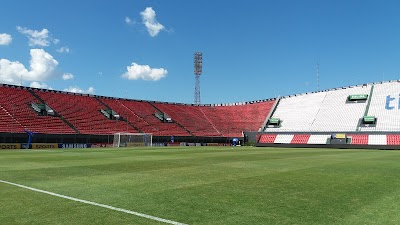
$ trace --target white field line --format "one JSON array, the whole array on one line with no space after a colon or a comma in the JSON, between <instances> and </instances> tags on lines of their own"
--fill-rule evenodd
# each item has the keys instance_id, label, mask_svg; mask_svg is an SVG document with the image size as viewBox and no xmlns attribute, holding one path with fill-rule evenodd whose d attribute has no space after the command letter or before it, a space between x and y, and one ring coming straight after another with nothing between
<instances>
[{"instance_id":1,"label":"white field line","mask_svg":"<svg viewBox=\"0 0 400 225\"><path fill-rule=\"evenodd\" d=\"M34 188L2 180L0 180L1 183L3 183L15 186L33 191L50 195L70 200L77 202L81 202L82 203L96 206L116 211L134 215L137 216L152 220L166 223L176 225L187 225L182 223L181 223L161 218L141 213L124 209L111 206L94 202L89 201L76 198L63 195L47 191Z\"/></svg>"}]
</instances>

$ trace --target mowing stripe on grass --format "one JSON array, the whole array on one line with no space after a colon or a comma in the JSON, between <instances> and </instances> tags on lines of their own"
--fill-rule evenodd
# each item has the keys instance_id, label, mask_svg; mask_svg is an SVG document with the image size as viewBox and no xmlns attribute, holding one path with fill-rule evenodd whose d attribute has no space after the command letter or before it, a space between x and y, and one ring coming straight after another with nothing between
<instances>
[{"instance_id":1,"label":"mowing stripe on grass","mask_svg":"<svg viewBox=\"0 0 400 225\"><path fill-rule=\"evenodd\" d=\"M89 201L76 198L63 195L55 193L30 187L19 184L6 181L2 180L0 180L1 183L3 183L15 186L33 191L50 195L74 201L83 203L100 207L110 209L116 211L122 212L153 220L170 224L177 225L187 225L182 223L181 223L161 218L141 213L124 209L111 206L94 202Z\"/></svg>"}]
</instances>

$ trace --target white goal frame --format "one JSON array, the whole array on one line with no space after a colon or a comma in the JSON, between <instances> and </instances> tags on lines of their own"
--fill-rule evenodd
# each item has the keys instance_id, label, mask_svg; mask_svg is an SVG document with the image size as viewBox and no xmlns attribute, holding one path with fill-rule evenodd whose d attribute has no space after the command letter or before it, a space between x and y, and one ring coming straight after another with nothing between
<instances>
[{"instance_id":1,"label":"white goal frame","mask_svg":"<svg viewBox=\"0 0 400 225\"><path fill-rule=\"evenodd\" d=\"M152 146L152 137L153 137L151 133L131 133L119 132L114 134L113 145L113 147L147 147Z\"/></svg>"}]
</instances>

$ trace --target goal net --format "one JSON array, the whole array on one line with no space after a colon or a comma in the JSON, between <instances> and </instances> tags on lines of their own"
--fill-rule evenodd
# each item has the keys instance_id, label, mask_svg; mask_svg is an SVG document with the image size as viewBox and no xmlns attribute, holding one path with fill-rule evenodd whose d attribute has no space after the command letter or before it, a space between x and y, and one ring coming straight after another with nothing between
<instances>
[{"instance_id":1,"label":"goal net","mask_svg":"<svg viewBox=\"0 0 400 225\"><path fill-rule=\"evenodd\" d=\"M121 133L116 133L114 134L113 147L139 147L152 146L152 134L148 133L123 133L119 132Z\"/></svg>"}]
</instances>

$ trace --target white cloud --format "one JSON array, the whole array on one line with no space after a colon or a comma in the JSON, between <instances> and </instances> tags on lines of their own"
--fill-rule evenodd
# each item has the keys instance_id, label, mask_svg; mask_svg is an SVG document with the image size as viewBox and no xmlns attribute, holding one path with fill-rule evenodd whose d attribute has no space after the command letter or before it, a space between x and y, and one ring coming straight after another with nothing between
<instances>
[{"instance_id":1,"label":"white cloud","mask_svg":"<svg viewBox=\"0 0 400 225\"><path fill-rule=\"evenodd\" d=\"M46 29L45 28L40 31L36 30L31 30L27 28L19 26L17 26L17 30L22 34L23 34L28 37L30 46L36 46L45 47L50 45L50 41L51 42L54 44L58 44L60 41L59 39L55 39L51 37L50 38L49 31Z\"/></svg>"},{"instance_id":2,"label":"white cloud","mask_svg":"<svg viewBox=\"0 0 400 225\"><path fill-rule=\"evenodd\" d=\"M133 21L128 17L126 15L125 20L125 21L128 25L129 24Z\"/></svg>"},{"instance_id":3,"label":"white cloud","mask_svg":"<svg viewBox=\"0 0 400 225\"><path fill-rule=\"evenodd\" d=\"M156 12L151 8L153 7L147 7L145 10L140 13L140 14L142 17L142 21L143 23L146 27L151 37L153 37L157 36L160 31L165 29L165 27L157 21L156 16Z\"/></svg>"},{"instance_id":4,"label":"white cloud","mask_svg":"<svg viewBox=\"0 0 400 225\"><path fill-rule=\"evenodd\" d=\"M35 88L48 89L52 90L54 88L52 88L45 83L42 83L35 81L31 83L30 86L30 87Z\"/></svg>"},{"instance_id":5,"label":"white cloud","mask_svg":"<svg viewBox=\"0 0 400 225\"><path fill-rule=\"evenodd\" d=\"M21 63L17 61L11 61L7 59L0 59L0 82L12 84L19 84L21 80L36 81L43 81L47 80L53 76L55 76L55 71L59 63L49 54L42 49L31 49L30 52L31 57L30 62L30 66L29 70Z\"/></svg>"},{"instance_id":6,"label":"white cloud","mask_svg":"<svg viewBox=\"0 0 400 225\"><path fill-rule=\"evenodd\" d=\"M93 87L90 87L86 90L84 90L80 88L77 86L71 86L63 90L64 91L76 93L80 93L93 94L95 90L94 89Z\"/></svg>"},{"instance_id":7,"label":"white cloud","mask_svg":"<svg viewBox=\"0 0 400 225\"><path fill-rule=\"evenodd\" d=\"M69 80L74 78L74 75L70 73L65 73L62 75L62 79L65 80Z\"/></svg>"},{"instance_id":8,"label":"white cloud","mask_svg":"<svg viewBox=\"0 0 400 225\"><path fill-rule=\"evenodd\" d=\"M56 50L56 51L60 53L70 53L70 48L66 47L62 47Z\"/></svg>"},{"instance_id":9,"label":"white cloud","mask_svg":"<svg viewBox=\"0 0 400 225\"><path fill-rule=\"evenodd\" d=\"M20 84L21 78L21 76L28 73L28 71L23 64L17 61L13 62L6 59L0 59L0 82L4 83L13 84Z\"/></svg>"},{"instance_id":10,"label":"white cloud","mask_svg":"<svg viewBox=\"0 0 400 225\"><path fill-rule=\"evenodd\" d=\"M146 65L140 65L136 63L132 63L132 65L127 67L127 72L125 72L122 76L123 78L131 80L136 80L140 79L153 81L157 81L166 76L168 72L166 69L160 68L151 68L150 66Z\"/></svg>"},{"instance_id":11,"label":"white cloud","mask_svg":"<svg viewBox=\"0 0 400 225\"><path fill-rule=\"evenodd\" d=\"M93 94L95 90L93 87L89 87L87 91L86 92L86 93L90 93Z\"/></svg>"},{"instance_id":12,"label":"white cloud","mask_svg":"<svg viewBox=\"0 0 400 225\"><path fill-rule=\"evenodd\" d=\"M125 18L125 22L129 25L137 24L135 23L137 22L133 20L127 16Z\"/></svg>"},{"instance_id":13,"label":"white cloud","mask_svg":"<svg viewBox=\"0 0 400 225\"><path fill-rule=\"evenodd\" d=\"M55 70L58 65L58 63L50 54L46 52L42 49L31 49L30 52L31 56L30 65L30 69L31 69L28 73L26 77L26 79L41 81L49 79L54 73Z\"/></svg>"},{"instance_id":14,"label":"white cloud","mask_svg":"<svg viewBox=\"0 0 400 225\"><path fill-rule=\"evenodd\" d=\"M12 41L12 36L8 34L4 33L0 34L0 45L9 45Z\"/></svg>"}]
</instances>

